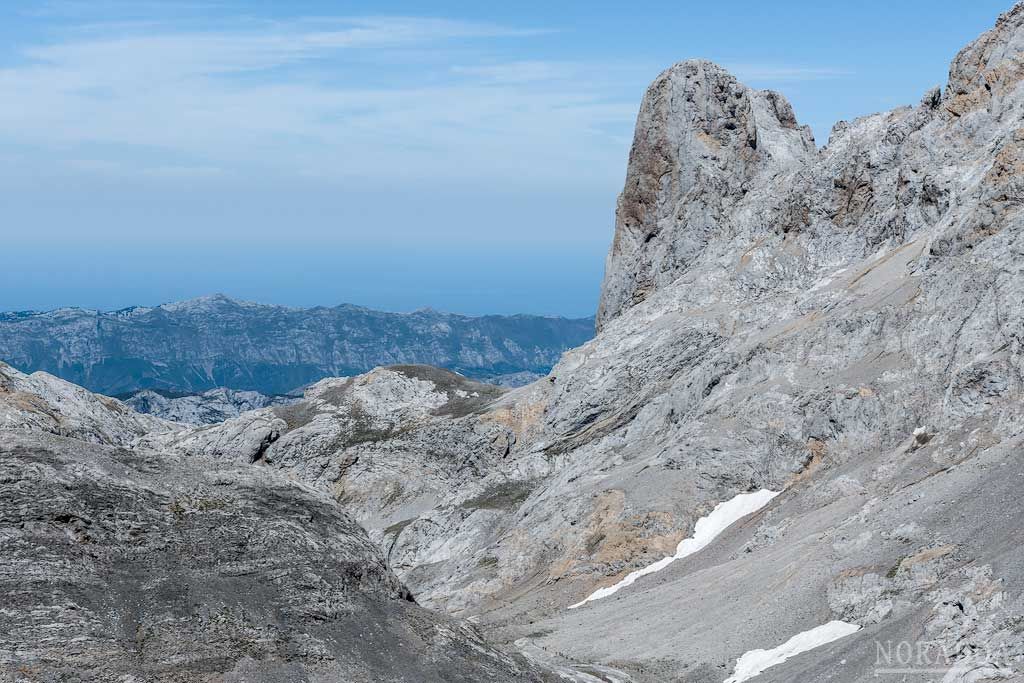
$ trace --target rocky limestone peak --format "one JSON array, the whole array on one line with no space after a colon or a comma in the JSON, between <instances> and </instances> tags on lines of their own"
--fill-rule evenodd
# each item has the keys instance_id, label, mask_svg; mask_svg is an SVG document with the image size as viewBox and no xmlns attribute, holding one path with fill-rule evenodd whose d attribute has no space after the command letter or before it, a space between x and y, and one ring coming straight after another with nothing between
<instances>
[{"instance_id":1,"label":"rocky limestone peak","mask_svg":"<svg viewBox=\"0 0 1024 683\"><path fill-rule=\"evenodd\" d=\"M784 170L810 161L816 152L810 128L798 125L789 101L774 91L756 91L742 84L722 67L704 60L689 60L677 63L659 75L648 88L639 111L624 189L618 200L615 237L608 259L597 321L599 327L624 309L642 301L655 289L674 280L720 228L724 215L744 197L756 177L776 175Z\"/></svg>"},{"instance_id":2,"label":"rocky limestone peak","mask_svg":"<svg viewBox=\"0 0 1024 683\"><path fill-rule=\"evenodd\" d=\"M1024 74L1024 2L1017 4L998 18L994 27L959 52L951 63L948 82L943 99L945 110L956 117L977 109L990 106L993 101L1019 87Z\"/></svg>"},{"instance_id":3,"label":"rocky limestone peak","mask_svg":"<svg viewBox=\"0 0 1024 683\"><path fill-rule=\"evenodd\" d=\"M223 307L233 307L247 304L247 302L241 302L230 297L222 293L215 293L208 295L203 295L182 301L162 304L159 308L168 311L208 311L212 309Z\"/></svg>"},{"instance_id":4,"label":"rocky limestone peak","mask_svg":"<svg viewBox=\"0 0 1024 683\"><path fill-rule=\"evenodd\" d=\"M794 269L818 278L839 266L938 226L933 251L945 256L971 247L986 224L1004 224L1015 195L1024 129L1020 125L1024 68L1024 3L1019 3L952 59L946 89L926 92L919 105L836 124L825 148L816 151L809 130L798 125L789 103L775 92L751 90L718 66L705 61L682 61L661 74L650 86L641 105L625 185L617 206L615 238L607 260L597 321L598 328L682 277L699 291L685 294L691 305L712 289L722 291L724 281L737 277L722 267L732 245L743 243L776 252L774 272L747 268L747 282L736 286L747 294L791 280ZM989 217L961 219L962 209L949 199L959 193L979 194L992 205ZM697 262L716 263L713 282L694 274Z\"/></svg>"}]
</instances>

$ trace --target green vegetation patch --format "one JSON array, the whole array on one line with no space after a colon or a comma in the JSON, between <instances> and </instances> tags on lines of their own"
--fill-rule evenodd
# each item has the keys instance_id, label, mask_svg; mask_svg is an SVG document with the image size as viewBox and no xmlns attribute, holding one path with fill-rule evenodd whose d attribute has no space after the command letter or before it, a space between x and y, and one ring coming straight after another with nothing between
<instances>
[{"instance_id":1,"label":"green vegetation patch","mask_svg":"<svg viewBox=\"0 0 1024 683\"><path fill-rule=\"evenodd\" d=\"M513 482L506 482L488 487L480 494L461 503L461 507L465 509L483 509L506 510L515 508L525 501L536 486L536 481L532 480Z\"/></svg>"},{"instance_id":2,"label":"green vegetation patch","mask_svg":"<svg viewBox=\"0 0 1024 683\"><path fill-rule=\"evenodd\" d=\"M397 537L408 525L415 521L415 517L410 519L402 520L391 525L384 529L384 535L389 536L393 535Z\"/></svg>"}]
</instances>

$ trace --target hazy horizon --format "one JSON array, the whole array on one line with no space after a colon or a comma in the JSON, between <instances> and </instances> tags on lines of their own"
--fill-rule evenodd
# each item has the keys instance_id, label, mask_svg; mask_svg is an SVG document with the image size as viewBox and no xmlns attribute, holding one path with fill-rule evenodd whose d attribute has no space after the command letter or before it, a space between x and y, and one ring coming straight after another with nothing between
<instances>
[{"instance_id":1,"label":"hazy horizon","mask_svg":"<svg viewBox=\"0 0 1024 683\"><path fill-rule=\"evenodd\" d=\"M666 66L685 58L712 58L752 87L778 89L792 102L799 121L811 125L820 146L834 122L917 102L928 88L944 83L949 62L960 47L991 26L1006 2L867 2L830 8L812 2L703 4L659 3L645 11L578 3L522 3L509 7L447 1L425 8L408 2L338 4L317 0L282 3L53 0L0 6L0 95L0 150L5 247L12 256L0 275L0 310L45 310L69 305L105 310L179 300L216 292L254 301L300 306L348 303L397 312L427 307L460 313L530 313L578 317L594 315L637 110L646 85Z\"/></svg>"}]
</instances>

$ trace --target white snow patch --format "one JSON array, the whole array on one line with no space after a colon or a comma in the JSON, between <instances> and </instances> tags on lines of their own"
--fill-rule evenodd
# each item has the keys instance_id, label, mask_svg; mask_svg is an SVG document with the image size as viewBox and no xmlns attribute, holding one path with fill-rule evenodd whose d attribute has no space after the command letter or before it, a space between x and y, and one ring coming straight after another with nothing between
<instances>
[{"instance_id":1,"label":"white snow patch","mask_svg":"<svg viewBox=\"0 0 1024 683\"><path fill-rule=\"evenodd\" d=\"M919 426L913 430L913 434L915 437L923 434L926 432L926 428L922 426Z\"/></svg>"},{"instance_id":2,"label":"white snow patch","mask_svg":"<svg viewBox=\"0 0 1024 683\"><path fill-rule=\"evenodd\" d=\"M729 500L718 504L709 514L695 522L693 535L679 543L673 556L666 557L652 564L632 572L614 585L598 589L582 601L569 606L571 610L592 601L607 597L632 584L640 577L659 571L675 561L696 553L708 545L721 533L735 522L759 510L780 493L763 489L756 492L740 494Z\"/></svg>"},{"instance_id":3,"label":"white snow patch","mask_svg":"<svg viewBox=\"0 0 1024 683\"><path fill-rule=\"evenodd\" d=\"M769 650L757 649L746 652L737 661L733 674L723 683L740 683L757 676L764 671L797 655L847 636L859 630L861 626L851 623L835 620L793 636L783 644Z\"/></svg>"}]
</instances>

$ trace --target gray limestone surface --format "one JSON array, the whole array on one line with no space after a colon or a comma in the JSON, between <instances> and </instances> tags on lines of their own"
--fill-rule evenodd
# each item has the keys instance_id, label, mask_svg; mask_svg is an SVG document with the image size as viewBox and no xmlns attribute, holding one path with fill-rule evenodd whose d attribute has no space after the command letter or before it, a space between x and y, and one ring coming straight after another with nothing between
<instances>
[{"instance_id":1,"label":"gray limestone surface","mask_svg":"<svg viewBox=\"0 0 1024 683\"><path fill-rule=\"evenodd\" d=\"M167 681L270 682L297 681L421 681L544 680L534 665L490 646L472 625L421 608L389 568L380 550L331 497L266 470L206 459L102 446L43 433L8 432L0 444L0 541L0 681Z\"/></svg>"},{"instance_id":2,"label":"gray limestone surface","mask_svg":"<svg viewBox=\"0 0 1024 683\"><path fill-rule=\"evenodd\" d=\"M286 405L296 402L297 397L286 395L269 396L253 391L240 391L222 387L195 394L178 395L162 393L151 390L141 390L124 399L125 403L138 413L152 415L167 420L189 424L215 424L237 416L242 413L274 405Z\"/></svg>"}]
</instances>

